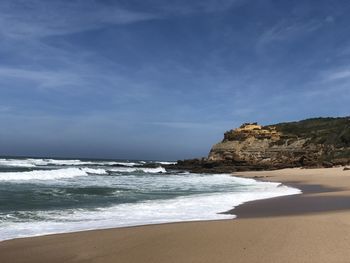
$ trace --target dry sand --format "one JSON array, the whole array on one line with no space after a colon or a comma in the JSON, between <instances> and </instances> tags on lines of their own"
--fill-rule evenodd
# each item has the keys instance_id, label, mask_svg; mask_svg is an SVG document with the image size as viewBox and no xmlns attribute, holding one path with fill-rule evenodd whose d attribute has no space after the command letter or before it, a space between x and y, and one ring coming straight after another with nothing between
<instances>
[{"instance_id":1,"label":"dry sand","mask_svg":"<svg viewBox=\"0 0 350 263\"><path fill-rule=\"evenodd\" d=\"M245 177L253 177L258 176L260 180L277 181L301 188L304 193L297 196L283 197L251 202L234 209L233 213L238 215L238 219L218 221L202 222L179 223L83 232L12 240L0 243L0 263L30 262L37 263L43 262L48 263L60 262L64 263L75 262L117 262L137 263L206 262L214 263L229 262L280 262L350 262L350 171L345 171L341 168L331 168L329 169L288 169L275 171L238 173L237 175Z\"/></svg>"}]
</instances>

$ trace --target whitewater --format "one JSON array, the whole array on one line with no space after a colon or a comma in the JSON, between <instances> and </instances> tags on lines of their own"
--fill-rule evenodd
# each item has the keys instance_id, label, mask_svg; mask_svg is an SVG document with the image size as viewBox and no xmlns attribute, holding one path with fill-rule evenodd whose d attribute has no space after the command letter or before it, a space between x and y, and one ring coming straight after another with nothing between
<instances>
[{"instance_id":1,"label":"whitewater","mask_svg":"<svg viewBox=\"0 0 350 263\"><path fill-rule=\"evenodd\" d=\"M287 195L300 194L300 190L282 185L274 182L261 182L251 179L240 178L225 174L197 174L166 169L161 165L169 165L175 162L161 161L85 160L26 158L0 158L0 240L6 240L15 238L96 229L185 221L230 219L235 218L234 214L224 213L245 202Z\"/></svg>"}]
</instances>

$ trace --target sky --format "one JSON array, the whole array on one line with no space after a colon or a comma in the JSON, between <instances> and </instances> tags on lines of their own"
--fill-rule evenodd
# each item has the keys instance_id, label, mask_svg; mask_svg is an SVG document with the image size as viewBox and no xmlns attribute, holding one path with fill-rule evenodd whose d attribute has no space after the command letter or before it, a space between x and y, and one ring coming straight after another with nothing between
<instances>
[{"instance_id":1,"label":"sky","mask_svg":"<svg viewBox=\"0 0 350 263\"><path fill-rule=\"evenodd\" d=\"M0 0L0 155L171 160L206 156L213 144L221 140L224 132L247 122L270 124L322 116L349 116L350 110L350 2L334 0L170 0Z\"/></svg>"}]
</instances>

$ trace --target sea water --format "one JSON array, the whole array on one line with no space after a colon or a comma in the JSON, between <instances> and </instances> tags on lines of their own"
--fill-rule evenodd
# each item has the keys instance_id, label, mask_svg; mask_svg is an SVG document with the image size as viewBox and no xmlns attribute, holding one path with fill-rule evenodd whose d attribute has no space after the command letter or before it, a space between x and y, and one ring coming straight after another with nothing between
<instances>
[{"instance_id":1,"label":"sea water","mask_svg":"<svg viewBox=\"0 0 350 263\"><path fill-rule=\"evenodd\" d=\"M251 179L238 178L227 174L197 174L172 170L167 170L161 166L172 162L152 162L155 168L145 168L140 166L150 161L73 160L26 158L0 158L0 240L42 235L86 230L160 223L186 221L227 219L234 218L236 215L224 213L245 202L255 200L301 193L298 189L292 188L273 182L261 182Z\"/></svg>"}]
</instances>

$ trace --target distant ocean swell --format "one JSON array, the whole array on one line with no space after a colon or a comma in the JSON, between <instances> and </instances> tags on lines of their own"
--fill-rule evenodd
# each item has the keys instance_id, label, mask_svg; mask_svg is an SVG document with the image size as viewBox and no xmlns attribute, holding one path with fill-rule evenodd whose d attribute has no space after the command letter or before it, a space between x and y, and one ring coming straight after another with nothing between
<instances>
[{"instance_id":1,"label":"distant ocean swell","mask_svg":"<svg viewBox=\"0 0 350 263\"><path fill-rule=\"evenodd\" d=\"M195 174L176 171L167 171L160 165L172 162L156 162L155 168L137 167L147 162L143 161L118 161L37 159L33 158L19 159L13 159L1 158L0 163L0 240L57 233L106 228L183 221L225 219L232 218L236 216L221 213L248 201L300 193L300 190L282 185L278 183L260 182L250 179L237 178L226 174Z\"/></svg>"}]
</instances>

